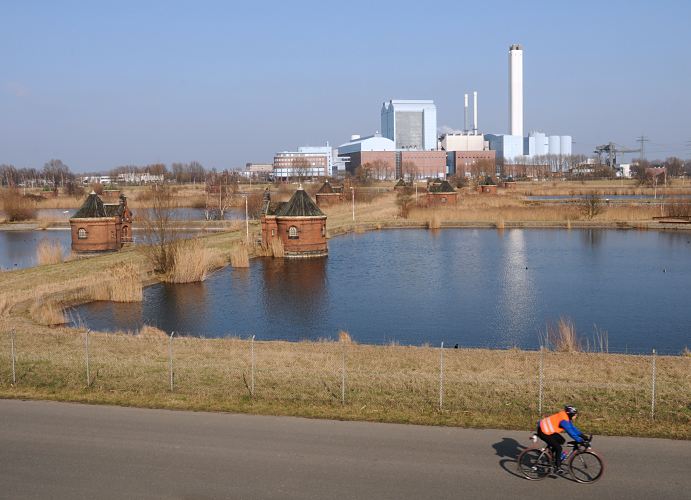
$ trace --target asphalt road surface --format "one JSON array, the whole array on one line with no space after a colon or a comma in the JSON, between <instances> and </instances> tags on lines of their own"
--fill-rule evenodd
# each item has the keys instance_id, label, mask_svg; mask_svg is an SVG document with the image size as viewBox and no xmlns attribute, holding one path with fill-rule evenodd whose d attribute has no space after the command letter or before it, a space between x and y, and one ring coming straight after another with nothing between
<instances>
[{"instance_id":1,"label":"asphalt road surface","mask_svg":"<svg viewBox=\"0 0 691 500\"><path fill-rule=\"evenodd\" d=\"M515 475L515 456L528 443L529 432L468 429L210 413L185 412L43 402L0 400L0 498L102 499L111 498L176 498L191 499L224 498L328 499L337 498L393 499L480 498L619 498L634 499L691 498L691 441L597 437L593 444L605 457L607 468L601 481L587 486L562 477L530 482Z\"/></svg>"}]
</instances>

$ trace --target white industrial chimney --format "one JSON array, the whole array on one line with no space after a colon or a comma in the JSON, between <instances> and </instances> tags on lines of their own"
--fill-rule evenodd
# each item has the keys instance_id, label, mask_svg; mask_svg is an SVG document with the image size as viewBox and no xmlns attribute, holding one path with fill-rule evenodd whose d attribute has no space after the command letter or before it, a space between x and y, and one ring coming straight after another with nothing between
<instances>
[{"instance_id":1,"label":"white industrial chimney","mask_svg":"<svg viewBox=\"0 0 691 500\"><path fill-rule=\"evenodd\" d=\"M477 135L478 129L478 108L477 91L473 91L473 135Z\"/></svg>"},{"instance_id":2,"label":"white industrial chimney","mask_svg":"<svg viewBox=\"0 0 691 500\"><path fill-rule=\"evenodd\" d=\"M466 133L469 127L468 122L468 93L464 94L464 126L463 131Z\"/></svg>"},{"instance_id":3,"label":"white industrial chimney","mask_svg":"<svg viewBox=\"0 0 691 500\"><path fill-rule=\"evenodd\" d=\"M522 47L518 44L510 45L509 56L509 129L511 135L519 136L523 137L523 52Z\"/></svg>"}]
</instances>

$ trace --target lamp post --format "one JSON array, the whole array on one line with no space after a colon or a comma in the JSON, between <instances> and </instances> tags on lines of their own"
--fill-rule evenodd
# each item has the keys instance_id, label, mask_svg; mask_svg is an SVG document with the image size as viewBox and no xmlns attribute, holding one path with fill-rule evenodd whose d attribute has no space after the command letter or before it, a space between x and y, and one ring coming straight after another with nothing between
<instances>
[{"instance_id":1,"label":"lamp post","mask_svg":"<svg viewBox=\"0 0 691 500\"><path fill-rule=\"evenodd\" d=\"M355 206L354 193L354 189L352 186L350 187L352 198L352 221L355 222Z\"/></svg>"}]
</instances>

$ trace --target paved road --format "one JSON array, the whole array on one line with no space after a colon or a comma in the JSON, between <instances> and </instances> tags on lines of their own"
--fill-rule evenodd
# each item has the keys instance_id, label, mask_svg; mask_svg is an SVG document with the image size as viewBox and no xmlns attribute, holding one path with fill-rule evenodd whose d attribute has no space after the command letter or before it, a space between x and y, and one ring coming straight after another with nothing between
<instances>
[{"instance_id":1,"label":"paved road","mask_svg":"<svg viewBox=\"0 0 691 500\"><path fill-rule=\"evenodd\" d=\"M0 400L0 498L176 498L193 499L216 498L297 498L304 499L361 498L417 499L436 498L585 498L680 498L691 493L691 442L622 438L597 438L597 447L608 460L606 476L594 485L582 485L560 477L536 483L515 477L513 457L527 440L528 432L465 429L222 414L167 411L57 403Z\"/></svg>"}]
</instances>

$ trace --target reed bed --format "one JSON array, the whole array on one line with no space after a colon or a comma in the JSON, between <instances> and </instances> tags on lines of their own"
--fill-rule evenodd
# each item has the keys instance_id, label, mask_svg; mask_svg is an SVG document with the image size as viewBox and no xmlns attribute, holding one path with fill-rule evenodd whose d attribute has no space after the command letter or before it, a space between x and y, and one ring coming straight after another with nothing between
<instances>
[{"instance_id":1,"label":"reed bed","mask_svg":"<svg viewBox=\"0 0 691 500\"><path fill-rule=\"evenodd\" d=\"M427 224L428 229L439 229L441 226L441 219L439 215L436 210L435 210L428 219Z\"/></svg>"},{"instance_id":2,"label":"reed bed","mask_svg":"<svg viewBox=\"0 0 691 500\"><path fill-rule=\"evenodd\" d=\"M171 269L167 272L163 278L164 281L172 283L188 283L204 281L211 270L219 264L219 256L204 246L201 240L194 238L195 239L179 240L173 243L173 264Z\"/></svg>"},{"instance_id":3,"label":"reed bed","mask_svg":"<svg viewBox=\"0 0 691 500\"><path fill-rule=\"evenodd\" d=\"M249 268L249 255L248 251L247 246L242 244L238 244L233 247L231 251L230 258L230 263L233 268Z\"/></svg>"},{"instance_id":4,"label":"reed bed","mask_svg":"<svg viewBox=\"0 0 691 500\"><path fill-rule=\"evenodd\" d=\"M567 401L582 408L582 429L598 434L636 435L691 439L691 410L688 406L688 396L691 392L691 358L682 356L657 356L656 411L654 420L651 416L651 356L571 352L533 352L517 350L443 349L442 405L440 409L440 349L428 347L362 345L344 338L337 342L262 342L236 338L208 339L180 337L173 338L174 386L171 392L168 351L170 337L158 329L138 335L90 334L91 386L86 386L83 330L47 329L29 334L18 328L16 337L18 385L11 386L8 362L0 365L0 397L24 397L196 410L227 411L442 425L515 428L530 431L539 417L538 406L540 357L544 374L543 414L560 407ZM9 359L9 341L0 343L0 359Z\"/></svg>"},{"instance_id":5,"label":"reed bed","mask_svg":"<svg viewBox=\"0 0 691 500\"><path fill-rule=\"evenodd\" d=\"M41 239L37 246L37 262L39 266L57 264L63 262L63 251L62 246L58 240Z\"/></svg>"},{"instance_id":6,"label":"reed bed","mask_svg":"<svg viewBox=\"0 0 691 500\"><path fill-rule=\"evenodd\" d=\"M272 257L280 258L284 257L285 252L283 243L280 238L272 238L270 244L270 249Z\"/></svg>"}]
</instances>

